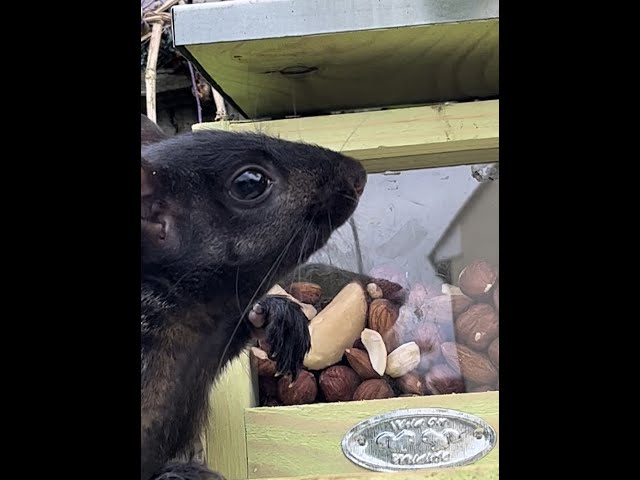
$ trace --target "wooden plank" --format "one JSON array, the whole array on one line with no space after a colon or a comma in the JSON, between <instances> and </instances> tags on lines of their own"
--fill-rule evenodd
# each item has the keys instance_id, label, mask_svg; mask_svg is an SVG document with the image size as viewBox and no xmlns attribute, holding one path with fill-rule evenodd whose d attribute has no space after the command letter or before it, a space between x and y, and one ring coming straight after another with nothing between
<instances>
[{"instance_id":1,"label":"wooden plank","mask_svg":"<svg viewBox=\"0 0 640 480\"><path fill-rule=\"evenodd\" d=\"M209 466L229 480L247 478L247 456L245 432L245 419L244 412L245 408L257 405L254 374L252 372L251 363L248 352L244 352L239 358L230 363L214 386L210 394L210 408L208 425L203 434L203 440L206 452L206 459Z\"/></svg>"},{"instance_id":2,"label":"wooden plank","mask_svg":"<svg viewBox=\"0 0 640 480\"><path fill-rule=\"evenodd\" d=\"M317 404L303 406L250 408L246 410L245 421L247 436L248 470L249 478L289 477L309 475L348 475L368 472L345 458L341 448L341 441L346 432L356 423L376 415L398 409L430 407L448 408L462 411L481 417L498 432L499 409L498 392L399 398L382 400ZM473 465L485 468L489 479L498 468L498 443L495 448L486 456ZM468 478L463 476L450 478Z\"/></svg>"},{"instance_id":3,"label":"wooden plank","mask_svg":"<svg viewBox=\"0 0 640 480\"><path fill-rule=\"evenodd\" d=\"M371 472L359 474L326 475L272 478L264 480L299 480L420 480L424 479L447 480L495 480L499 479L498 470L495 465L475 465L449 469L445 469L429 471L394 473L379 473Z\"/></svg>"},{"instance_id":4,"label":"wooden plank","mask_svg":"<svg viewBox=\"0 0 640 480\"><path fill-rule=\"evenodd\" d=\"M323 35L267 39L187 46L188 53L218 88L248 118L272 117L279 118L295 115L317 115L333 111L428 103L494 97L499 94L499 75L498 20L482 21L352 32ZM301 66L311 68L308 74L287 74L288 69Z\"/></svg>"},{"instance_id":5,"label":"wooden plank","mask_svg":"<svg viewBox=\"0 0 640 480\"><path fill-rule=\"evenodd\" d=\"M401 170L476 163L488 163L498 161L499 137L499 100L459 103L393 109L289 119L247 122L213 122L193 125L193 130L208 129L225 129L233 131L255 131L290 140L317 144L336 151L340 151L361 161L370 173L392 170Z\"/></svg>"}]
</instances>

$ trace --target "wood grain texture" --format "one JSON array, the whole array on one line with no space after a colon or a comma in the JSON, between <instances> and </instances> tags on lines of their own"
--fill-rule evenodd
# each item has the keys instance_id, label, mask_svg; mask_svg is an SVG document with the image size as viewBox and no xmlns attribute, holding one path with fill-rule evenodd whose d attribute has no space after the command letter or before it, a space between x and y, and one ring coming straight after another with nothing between
<instances>
[{"instance_id":1,"label":"wood grain texture","mask_svg":"<svg viewBox=\"0 0 640 480\"><path fill-rule=\"evenodd\" d=\"M248 353L244 352L239 358L230 363L211 390L210 397L210 408L208 425L204 432L203 437L207 462L210 467L228 479L246 479L248 474L247 469L247 456L245 432L245 408L257 405L254 373L252 371L250 358Z\"/></svg>"},{"instance_id":2,"label":"wood grain texture","mask_svg":"<svg viewBox=\"0 0 640 480\"><path fill-rule=\"evenodd\" d=\"M271 117L278 118L295 115L315 115L340 110L348 110L494 97L499 94L499 20L494 19L464 22L300 36L194 45L186 47L189 53L224 94L249 118ZM288 75L283 73L288 67L308 66L315 69L308 74Z\"/></svg>"},{"instance_id":3,"label":"wood grain texture","mask_svg":"<svg viewBox=\"0 0 640 480\"><path fill-rule=\"evenodd\" d=\"M498 161L499 151L499 100L435 105L278 120L246 122L212 122L193 125L193 130L210 129L222 129L234 131L257 131L284 139L315 144L344 153L361 161L369 173L382 172L388 170L401 170L476 163L489 163Z\"/></svg>"},{"instance_id":4,"label":"wood grain texture","mask_svg":"<svg viewBox=\"0 0 640 480\"><path fill-rule=\"evenodd\" d=\"M495 465L475 465L471 466L429 471L394 473L378 473L370 472L358 474L304 476L294 478L297 480L420 480L424 479L447 480L495 480L499 479L498 470ZM294 477L280 477L263 480L292 480Z\"/></svg>"},{"instance_id":5,"label":"wood grain texture","mask_svg":"<svg viewBox=\"0 0 640 480\"><path fill-rule=\"evenodd\" d=\"M343 455L341 448L342 438L353 425L370 417L398 409L436 407L458 410L480 417L492 426L499 435L499 411L498 392L399 398L383 400L318 404L286 407L264 407L247 409L245 415L249 478L257 478L363 474L368 472L351 462ZM485 457L472 466L486 468L481 478L492 478L498 467L499 439L496 447ZM473 478L479 470L468 469L467 473L445 478ZM430 478L426 477L412 477L405 474L404 478ZM441 469L451 473L456 469ZM427 470L425 475L434 473Z\"/></svg>"}]
</instances>

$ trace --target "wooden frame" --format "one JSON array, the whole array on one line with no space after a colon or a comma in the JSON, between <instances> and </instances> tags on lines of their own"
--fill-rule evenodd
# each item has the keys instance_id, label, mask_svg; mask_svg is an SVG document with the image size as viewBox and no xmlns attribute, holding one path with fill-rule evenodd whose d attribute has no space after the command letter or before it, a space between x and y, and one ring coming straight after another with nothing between
<instances>
[{"instance_id":1,"label":"wooden frame","mask_svg":"<svg viewBox=\"0 0 640 480\"><path fill-rule=\"evenodd\" d=\"M211 393L212 403L209 426L203 436L209 464L229 480L253 478L302 477L313 471L315 479L369 479L386 478L409 479L426 478L469 479L474 478L493 479L498 477L498 446L475 464L463 467L396 474L378 474L366 471L347 460L340 450L340 437L355 423L376 414L400 408L412 408L436 406L462 410L484 419L498 432L499 410L499 392L475 393L354 402L304 405L293 407L272 407L256 408L256 381L248 354L244 354L230 365ZM193 130L222 129L232 131L257 131L287 139L312 143L343 152L361 161L370 173L465 164L498 162L499 152L499 101L492 101L437 105L269 121L207 123L194 125ZM313 430L322 425L320 434Z\"/></svg>"},{"instance_id":2,"label":"wooden frame","mask_svg":"<svg viewBox=\"0 0 640 480\"><path fill-rule=\"evenodd\" d=\"M456 103L299 118L266 121L214 122L194 125L194 130L209 129L223 129L233 131L256 131L290 140L307 142L345 153L361 161L369 173L388 171L479 163L490 163L498 161L499 135L499 100L465 103Z\"/></svg>"}]
</instances>

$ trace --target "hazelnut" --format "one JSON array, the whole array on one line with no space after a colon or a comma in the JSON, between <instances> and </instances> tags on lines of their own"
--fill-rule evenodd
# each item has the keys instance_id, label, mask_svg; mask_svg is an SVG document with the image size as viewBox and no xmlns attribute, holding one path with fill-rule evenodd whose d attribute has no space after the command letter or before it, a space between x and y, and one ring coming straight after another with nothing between
<instances>
[{"instance_id":1,"label":"hazelnut","mask_svg":"<svg viewBox=\"0 0 640 480\"><path fill-rule=\"evenodd\" d=\"M498 269L486 261L480 260L476 260L465 267L461 272L459 276L459 286L463 293L468 296L475 299L480 298L487 294L495 284L498 277Z\"/></svg>"},{"instance_id":2,"label":"hazelnut","mask_svg":"<svg viewBox=\"0 0 640 480\"><path fill-rule=\"evenodd\" d=\"M373 379L364 381L360 384L354 393L353 400L357 401L362 400L369 400L390 398L394 397L394 393L390 385L383 379Z\"/></svg>"},{"instance_id":3,"label":"hazelnut","mask_svg":"<svg viewBox=\"0 0 640 480\"><path fill-rule=\"evenodd\" d=\"M277 371L277 366L276 362L268 357L267 353L263 350L259 348L255 347L251 347L251 353L256 365L257 371L259 376L265 376L272 377L276 375Z\"/></svg>"},{"instance_id":4,"label":"hazelnut","mask_svg":"<svg viewBox=\"0 0 640 480\"><path fill-rule=\"evenodd\" d=\"M316 380L313 374L305 370L299 372L297 379L293 381L290 375L283 377L278 381L278 395L280 400L285 405L295 405L311 403L315 400L318 390Z\"/></svg>"},{"instance_id":5,"label":"hazelnut","mask_svg":"<svg viewBox=\"0 0 640 480\"><path fill-rule=\"evenodd\" d=\"M473 305L456 320L455 327L458 340L477 351L484 351L494 339L498 337L499 331L498 317L492 306L484 303L479 303Z\"/></svg>"},{"instance_id":6,"label":"hazelnut","mask_svg":"<svg viewBox=\"0 0 640 480\"><path fill-rule=\"evenodd\" d=\"M426 355L431 362L435 362L440 356L440 347L442 340L438 326L434 322L423 321L418 326L413 333L413 339L419 347L423 356Z\"/></svg>"},{"instance_id":7,"label":"hazelnut","mask_svg":"<svg viewBox=\"0 0 640 480\"><path fill-rule=\"evenodd\" d=\"M463 345L450 342L441 344L441 351L448 365L455 370L458 366L462 374L465 379L478 384L495 384L498 379L498 372L486 355L474 351Z\"/></svg>"},{"instance_id":8,"label":"hazelnut","mask_svg":"<svg viewBox=\"0 0 640 480\"><path fill-rule=\"evenodd\" d=\"M420 376L414 372L410 372L402 376L397 379L397 385L400 390L405 394L424 395L426 387L424 380Z\"/></svg>"},{"instance_id":9,"label":"hazelnut","mask_svg":"<svg viewBox=\"0 0 640 480\"><path fill-rule=\"evenodd\" d=\"M328 402L345 401L351 400L356 389L361 382L361 380L357 373L352 368L341 365L336 365L326 369L320 374L319 383L320 388Z\"/></svg>"},{"instance_id":10,"label":"hazelnut","mask_svg":"<svg viewBox=\"0 0 640 480\"><path fill-rule=\"evenodd\" d=\"M451 368L450 366L442 364L438 364L432 366L425 376L426 390L433 395L459 393L464 393L465 389L463 378L461 377L460 373Z\"/></svg>"}]
</instances>

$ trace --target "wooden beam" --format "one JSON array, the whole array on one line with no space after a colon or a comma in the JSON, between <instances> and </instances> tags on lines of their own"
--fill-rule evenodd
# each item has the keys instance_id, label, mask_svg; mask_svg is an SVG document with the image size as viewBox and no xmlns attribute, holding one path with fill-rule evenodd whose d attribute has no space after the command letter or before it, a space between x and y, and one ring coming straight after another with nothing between
<instances>
[{"instance_id":1,"label":"wooden beam","mask_svg":"<svg viewBox=\"0 0 640 480\"><path fill-rule=\"evenodd\" d=\"M232 131L256 131L289 140L307 142L345 153L361 161L370 173L453 165L497 162L499 152L499 100L434 105L279 120L205 123L193 125L193 130L212 129L222 129Z\"/></svg>"}]
</instances>

